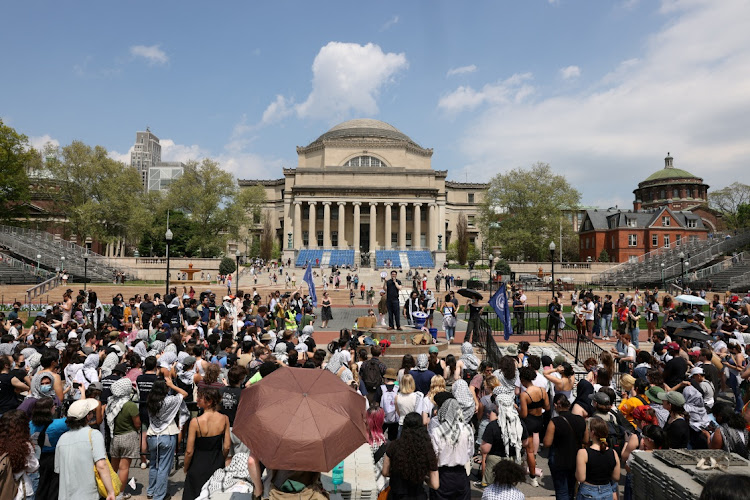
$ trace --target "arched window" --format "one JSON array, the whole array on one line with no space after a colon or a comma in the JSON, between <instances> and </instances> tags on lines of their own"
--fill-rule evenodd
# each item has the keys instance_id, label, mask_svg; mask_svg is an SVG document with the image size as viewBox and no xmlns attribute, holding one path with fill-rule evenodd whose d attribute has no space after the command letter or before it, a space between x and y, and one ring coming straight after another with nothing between
<instances>
[{"instance_id":1,"label":"arched window","mask_svg":"<svg viewBox=\"0 0 750 500\"><path fill-rule=\"evenodd\" d=\"M379 159L375 157L369 156L360 156L351 159L346 162L344 166L349 167L384 167L387 165Z\"/></svg>"}]
</instances>

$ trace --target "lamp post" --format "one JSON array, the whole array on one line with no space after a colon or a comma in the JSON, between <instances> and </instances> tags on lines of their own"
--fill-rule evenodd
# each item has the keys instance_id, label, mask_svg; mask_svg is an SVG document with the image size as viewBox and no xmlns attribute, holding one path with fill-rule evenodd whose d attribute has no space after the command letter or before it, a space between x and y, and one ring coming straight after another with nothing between
<instances>
[{"instance_id":1,"label":"lamp post","mask_svg":"<svg viewBox=\"0 0 750 500\"><path fill-rule=\"evenodd\" d=\"M678 256L680 258L681 266L681 280L680 284L684 291L685 286L684 277L684 272L685 256L684 252L680 252Z\"/></svg>"},{"instance_id":2,"label":"lamp post","mask_svg":"<svg viewBox=\"0 0 750 500\"><path fill-rule=\"evenodd\" d=\"M661 274L662 290L664 290L667 288L665 287L664 274L665 265L662 261L661 266Z\"/></svg>"},{"instance_id":3,"label":"lamp post","mask_svg":"<svg viewBox=\"0 0 750 500\"><path fill-rule=\"evenodd\" d=\"M240 257L241 255L238 249L237 249L235 253L236 261L236 277L235 286L236 284L235 296L239 295L238 294L239 288L239 267Z\"/></svg>"},{"instance_id":4,"label":"lamp post","mask_svg":"<svg viewBox=\"0 0 750 500\"><path fill-rule=\"evenodd\" d=\"M168 226L165 233L166 249L167 266L166 271L166 285L165 298L169 294L170 272L170 245L173 238L173 234L171 230L170 230Z\"/></svg>"},{"instance_id":5,"label":"lamp post","mask_svg":"<svg viewBox=\"0 0 750 500\"><path fill-rule=\"evenodd\" d=\"M442 240L443 236L442 234L438 234L438 251L441 251L442 249Z\"/></svg>"},{"instance_id":6,"label":"lamp post","mask_svg":"<svg viewBox=\"0 0 750 500\"><path fill-rule=\"evenodd\" d=\"M494 270L493 268L494 256L491 252L488 256L489 264L490 264L489 275L489 291L490 295L492 294L492 290L493 274Z\"/></svg>"},{"instance_id":7,"label":"lamp post","mask_svg":"<svg viewBox=\"0 0 750 500\"><path fill-rule=\"evenodd\" d=\"M64 274L64 270L65 256L61 256L61 261L60 269Z\"/></svg>"},{"instance_id":8,"label":"lamp post","mask_svg":"<svg viewBox=\"0 0 750 500\"><path fill-rule=\"evenodd\" d=\"M248 246L249 240L250 239L246 237L245 240L245 244L246 250L245 255L248 256L249 254Z\"/></svg>"},{"instance_id":9,"label":"lamp post","mask_svg":"<svg viewBox=\"0 0 750 500\"><path fill-rule=\"evenodd\" d=\"M554 300L555 294L555 287L554 264L554 253L556 246L554 242L555 241L551 241L549 245L549 249L551 262L551 269L552 297Z\"/></svg>"},{"instance_id":10,"label":"lamp post","mask_svg":"<svg viewBox=\"0 0 750 500\"><path fill-rule=\"evenodd\" d=\"M41 254L37 254L36 256L37 262L37 271L39 271L40 264Z\"/></svg>"},{"instance_id":11,"label":"lamp post","mask_svg":"<svg viewBox=\"0 0 750 500\"><path fill-rule=\"evenodd\" d=\"M292 239L293 235L292 231L288 232L288 249L291 250L293 246Z\"/></svg>"},{"instance_id":12,"label":"lamp post","mask_svg":"<svg viewBox=\"0 0 750 500\"><path fill-rule=\"evenodd\" d=\"M86 291L87 287L87 268L88 256L88 252L83 256L84 262L84 291Z\"/></svg>"}]
</instances>

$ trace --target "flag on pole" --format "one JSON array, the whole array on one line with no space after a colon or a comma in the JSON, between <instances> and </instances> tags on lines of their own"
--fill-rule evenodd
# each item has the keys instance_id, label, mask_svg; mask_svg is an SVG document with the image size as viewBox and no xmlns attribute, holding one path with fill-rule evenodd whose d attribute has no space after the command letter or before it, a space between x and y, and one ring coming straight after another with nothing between
<instances>
[{"instance_id":1,"label":"flag on pole","mask_svg":"<svg viewBox=\"0 0 750 500\"><path fill-rule=\"evenodd\" d=\"M490 300L490 304L496 313L503 325L504 333L504 339L507 341L512 333L512 329L510 311L508 307L508 301L505 282L502 282L499 288Z\"/></svg>"},{"instance_id":2,"label":"flag on pole","mask_svg":"<svg viewBox=\"0 0 750 500\"><path fill-rule=\"evenodd\" d=\"M311 266L312 265L308 264L303 279L307 284L309 288L310 301L311 301L313 307L317 307L317 297L316 293L312 273Z\"/></svg>"}]
</instances>

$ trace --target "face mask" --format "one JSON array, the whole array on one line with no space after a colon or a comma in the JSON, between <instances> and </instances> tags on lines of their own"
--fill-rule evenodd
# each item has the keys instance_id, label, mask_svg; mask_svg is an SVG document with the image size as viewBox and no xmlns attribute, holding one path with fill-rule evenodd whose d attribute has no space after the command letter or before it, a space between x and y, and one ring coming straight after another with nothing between
<instances>
[{"instance_id":1,"label":"face mask","mask_svg":"<svg viewBox=\"0 0 750 500\"><path fill-rule=\"evenodd\" d=\"M52 390L52 385L50 384L42 384L40 387L40 392L43 394L47 394L51 392Z\"/></svg>"}]
</instances>

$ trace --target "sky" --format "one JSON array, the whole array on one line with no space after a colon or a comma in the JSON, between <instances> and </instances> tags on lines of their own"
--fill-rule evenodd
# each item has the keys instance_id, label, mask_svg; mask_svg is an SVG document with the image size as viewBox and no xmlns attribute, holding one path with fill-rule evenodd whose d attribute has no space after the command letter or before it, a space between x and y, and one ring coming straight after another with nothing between
<instances>
[{"instance_id":1,"label":"sky","mask_svg":"<svg viewBox=\"0 0 750 500\"><path fill-rule=\"evenodd\" d=\"M448 171L448 180L486 182L499 173L545 161L581 192L583 205L629 207L638 182L662 167L669 151L676 166L703 177L713 190L748 178L750 147L750 0L507 0L464 2L440 1L356 1L198 2L194 1L58 2L41 0L32 2L4 2L0 40L6 48L0 75L0 118L40 147L46 143L65 145L75 140L106 147L112 157L128 162L136 131L148 128L161 139L163 162L211 157L240 179L281 178L281 168L297 166L296 146L305 146L336 124L352 118L373 118L392 124L423 147L434 149L432 168Z\"/></svg>"}]
</instances>

